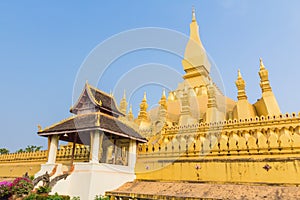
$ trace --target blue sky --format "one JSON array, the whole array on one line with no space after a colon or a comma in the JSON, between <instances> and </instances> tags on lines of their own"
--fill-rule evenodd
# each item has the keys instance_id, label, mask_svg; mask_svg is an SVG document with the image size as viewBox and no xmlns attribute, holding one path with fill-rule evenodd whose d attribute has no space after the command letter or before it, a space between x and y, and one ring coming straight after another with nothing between
<instances>
[{"instance_id":1,"label":"blue sky","mask_svg":"<svg viewBox=\"0 0 300 200\"><path fill-rule=\"evenodd\" d=\"M283 113L300 111L300 94L298 90L300 39L300 1L296 0L247 0L173 1L142 1L131 1L4 1L0 1L0 85L1 95L0 102L2 106L0 118L0 148L4 147L13 151L31 144L46 146L47 140L36 135L38 123L45 127L70 116L69 109L72 104L72 92L77 73L82 63L94 47L111 36L130 29L146 27L161 27L175 30L185 34L189 34L189 24L191 20L191 6L195 6L202 41L207 51L218 67L223 79L227 96L236 99L236 88L234 83L236 79L237 69L240 69L245 80L249 100L252 104L261 96L258 73L259 65L259 58L262 57L266 67L269 71L271 85ZM123 66L127 69L141 64L154 62L172 66L183 73L180 58L158 51L146 51L131 54L117 61L114 65ZM132 100L134 112L138 111L137 103L141 100L143 90L148 90L149 102L150 106L159 101L161 88L149 88L145 87L136 92L136 99ZM108 92L112 86L104 81L98 87ZM115 95L119 102L120 94ZM118 73L116 68L112 73Z\"/></svg>"}]
</instances>

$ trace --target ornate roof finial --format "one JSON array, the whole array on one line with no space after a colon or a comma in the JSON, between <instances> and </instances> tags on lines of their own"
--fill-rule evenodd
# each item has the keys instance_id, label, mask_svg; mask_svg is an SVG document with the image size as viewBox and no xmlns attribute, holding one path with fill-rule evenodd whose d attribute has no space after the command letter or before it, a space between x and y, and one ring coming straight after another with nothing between
<instances>
[{"instance_id":1,"label":"ornate roof finial","mask_svg":"<svg viewBox=\"0 0 300 200\"><path fill-rule=\"evenodd\" d=\"M144 92L143 100L147 100L146 96L146 92Z\"/></svg>"},{"instance_id":2,"label":"ornate roof finial","mask_svg":"<svg viewBox=\"0 0 300 200\"><path fill-rule=\"evenodd\" d=\"M38 131L42 131L42 127L39 123L38 126Z\"/></svg>"},{"instance_id":3,"label":"ornate roof finial","mask_svg":"<svg viewBox=\"0 0 300 200\"><path fill-rule=\"evenodd\" d=\"M195 10L194 6L192 6L192 21L196 21Z\"/></svg>"}]
</instances>

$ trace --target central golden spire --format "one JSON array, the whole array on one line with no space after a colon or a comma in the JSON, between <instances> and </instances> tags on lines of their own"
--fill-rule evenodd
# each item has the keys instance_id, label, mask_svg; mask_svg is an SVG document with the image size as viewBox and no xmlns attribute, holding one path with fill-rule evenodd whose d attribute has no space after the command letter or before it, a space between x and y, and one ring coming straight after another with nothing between
<instances>
[{"instance_id":1,"label":"central golden spire","mask_svg":"<svg viewBox=\"0 0 300 200\"><path fill-rule=\"evenodd\" d=\"M184 69L186 73L183 78L186 79L194 79L194 78L198 79L198 85L204 85L208 84L207 80L203 80L203 78L199 79L200 75L201 76L207 77L210 71L210 64L207 57L206 52L201 41L199 33L199 27L197 22L196 19L195 9L193 7L192 12L192 21L190 24L190 31L189 40L186 46L184 55L184 59L182 60L182 64ZM195 81L191 81L194 82L195 84Z\"/></svg>"}]
</instances>

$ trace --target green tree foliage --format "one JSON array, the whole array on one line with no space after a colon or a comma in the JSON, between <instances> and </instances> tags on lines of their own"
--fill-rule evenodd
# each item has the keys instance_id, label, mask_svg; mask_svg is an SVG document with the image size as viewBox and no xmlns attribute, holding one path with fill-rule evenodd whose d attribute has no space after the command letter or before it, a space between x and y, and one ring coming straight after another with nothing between
<instances>
[{"instance_id":1,"label":"green tree foliage","mask_svg":"<svg viewBox=\"0 0 300 200\"><path fill-rule=\"evenodd\" d=\"M29 145L25 148L25 152L33 152L40 151L42 147L42 146Z\"/></svg>"},{"instance_id":2,"label":"green tree foliage","mask_svg":"<svg viewBox=\"0 0 300 200\"><path fill-rule=\"evenodd\" d=\"M16 152L18 153L27 152L33 152L40 151L42 148L42 146L29 145L24 149L20 149Z\"/></svg>"},{"instance_id":3,"label":"green tree foliage","mask_svg":"<svg viewBox=\"0 0 300 200\"><path fill-rule=\"evenodd\" d=\"M5 148L0 148L0 155L5 154L9 154L9 150Z\"/></svg>"}]
</instances>

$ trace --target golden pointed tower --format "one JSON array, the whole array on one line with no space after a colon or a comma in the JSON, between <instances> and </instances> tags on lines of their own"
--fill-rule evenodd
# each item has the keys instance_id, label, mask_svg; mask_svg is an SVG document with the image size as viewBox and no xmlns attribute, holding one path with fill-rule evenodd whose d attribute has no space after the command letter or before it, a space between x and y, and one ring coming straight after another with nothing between
<instances>
[{"instance_id":1,"label":"golden pointed tower","mask_svg":"<svg viewBox=\"0 0 300 200\"><path fill-rule=\"evenodd\" d=\"M123 98L121 99L120 106L120 111L125 114L127 113L127 106L128 104L126 100L126 91L124 90Z\"/></svg>"},{"instance_id":2,"label":"golden pointed tower","mask_svg":"<svg viewBox=\"0 0 300 200\"><path fill-rule=\"evenodd\" d=\"M277 115L281 114L281 112L274 94L272 91L270 84L268 71L265 67L261 58L260 59L260 69L259 73L260 79L260 85L262 92L262 98L259 99L254 105L259 116L264 115L264 116L271 115Z\"/></svg>"},{"instance_id":3,"label":"golden pointed tower","mask_svg":"<svg viewBox=\"0 0 300 200\"><path fill-rule=\"evenodd\" d=\"M208 100L206 114L206 121L207 123L212 122L220 121L224 120L224 114L221 110L220 112L219 109L217 102L217 90L215 85L214 85L211 81L207 87L207 90Z\"/></svg>"},{"instance_id":4,"label":"golden pointed tower","mask_svg":"<svg viewBox=\"0 0 300 200\"><path fill-rule=\"evenodd\" d=\"M182 60L182 64L184 69L186 73L183 77L184 79L188 81L192 88L193 87L202 85L206 85L209 83L208 76L208 75L210 71L210 64L208 60L207 56L199 35L199 28L198 24L196 20L195 11L193 7L192 14L192 21L190 24L190 34L188 43L187 43L184 55L184 59Z\"/></svg>"},{"instance_id":5,"label":"golden pointed tower","mask_svg":"<svg viewBox=\"0 0 300 200\"><path fill-rule=\"evenodd\" d=\"M236 105L233 110L233 114L235 119L246 119L253 118L256 116L256 112L253 106L254 105L251 105L247 99L245 88L246 85L244 80L242 77L240 70L238 70L238 75L237 79L235 83L238 90L238 96L237 94L238 101Z\"/></svg>"},{"instance_id":6,"label":"golden pointed tower","mask_svg":"<svg viewBox=\"0 0 300 200\"><path fill-rule=\"evenodd\" d=\"M130 107L129 111L127 115L127 119L130 121L133 121L134 117L132 110L132 105L130 105Z\"/></svg>"},{"instance_id":7,"label":"golden pointed tower","mask_svg":"<svg viewBox=\"0 0 300 200\"><path fill-rule=\"evenodd\" d=\"M162 96L159 102L159 118L161 121L165 121L166 120L167 110L167 100L165 92L165 89L163 89Z\"/></svg>"},{"instance_id":8,"label":"golden pointed tower","mask_svg":"<svg viewBox=\"0 0 300 200\"><path fill-rule=\"evenodd\" d=\"M138 120L141 120L139 121L143 120L147 121L148 119L148 115L147 111L148 105L147 103L146 92L144 92L144 96L142 101L140 105L140 111L138 116Z\"/></svg>"},{"instance_id":9,"label":"golden pointed tower","mask_svg":"<svg viewBox=\"0 0 300 200\"><path fill-rule=\"evenodd\" d=\"M240 70L238 70L238 77L235 83L238 90L238 97L237 95L238 100L247 99L247 96L245 90L245 82L242 77Z\"/></svg>"},{"instance_id":10,"label":"golden pointed tower","mask_svg":"<svg viewBox=\"0 0 300 200\"><path fill-rule=\"evenodd\" d=\"M217 108L216 97L216 91L214 86L211 81L210 83L207 88L208 88L208 102L207 107L210 108L214 107Z\"/></svg>"},{"instance_id":11,"label":"golden pointed tower","mask_svg":"<svg viewBox=\"0 0 300 200\"><path fill-rule=\"evenodd\" d=\"M262 90L262 92L272 91L269 80L268 75L268 71L265 67L263 63L262 58L260 58L260 68L259 75L261 80L260 82L260 86Z\"/></svg>"},{"instance_id":12,"label":"golden pointed tower","mask_svg":"<svg viewBox=\"0 0 300 200\"><path fill-rule=\"evenodd\" d=\"M167 100L165 92L165 89L163 89L162 96L159 102L160 106L164 109L167 109Z\"/></svg>"}]
</instances>

